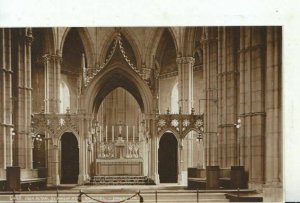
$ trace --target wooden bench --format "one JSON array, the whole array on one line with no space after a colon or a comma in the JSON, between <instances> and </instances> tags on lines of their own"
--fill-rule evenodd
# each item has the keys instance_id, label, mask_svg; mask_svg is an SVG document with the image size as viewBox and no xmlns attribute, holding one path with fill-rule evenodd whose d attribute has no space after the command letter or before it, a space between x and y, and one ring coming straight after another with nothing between
<instances>
[{"instance_id":1,"label":"wooden bench","mask_svg":"<svg viewBox=\"0 0 300 203\"><path fill-rule=\"evenodd\" d=\"M20 169L20 167L12 166L14 167L7 167L6 174L6 185L5 189L8 190L17 190L15 191L22 190L33 190L46 189L47 185L47 181L45 173L46 169L41 169L41 172L39 169L27 170Z\"/></svg>"},{"instance_id":2,"label":"wooden bench","mask_svg":"<svg viewBox=\"0 0 300 203\"><path fill-rule=\"evenodd\" d=\"M241 194L235 193L227 193L229 194L225 194L226 199L227 199L231 202L263 202L263 198L260 194L250 193L239 193Z\"/></svg>"},{"instance_id":3,"label":"wooden bench","mask_svg":"<svg viewBox=\"0 0 300 203\"><path fill-rule=\"evenodd\" d=\"M231 169L229 168L220 168L219 186L222 189L231 189L232 184L231 181Z\"/></svg>"},{"instance_id":4,"label":"wooden bench","mask_svg":"<svg viewBox=\"0 0 300 203\"><path fill-rule=\"evenodd\" d=\"M206 183L207 185L206 178L188 178L188 189L194 190L197 189L202 190L206 189Z\"/></svg>"},{"instance_id":5,"label":"wooden bench","mask_svg":"<svg viewBox=\"0 0 300 203\"><path fill-rule=\"evenodd\" d=\"M27 179L22 179L20 183L21 183L21 190L29 190L27 191L35 190L46 189L47 185L47 179L45 178L31 178Z\"/></svg>"},{"instance_id":6,"label":"wooden bench","mask_svg":"<svg viewBox=\"0 0 300 203\"><path fill-rule=\"evenodd\" d=\"M207 166L206 169L188 168L188 189L219 189L219 185L218 181L219 177L219 166Z\"/></svg>"},{"instance_id":7,"label":"wooden bench","mask_svg":"<svg viewBox=\"0 0 300 203\"><path fill-rule=\"evenodd\" d=\"M6 187L6 179L0 179L0 191L4 191Z\"/></svg>"},{"instance_id":8,"label":"wooden bench","mask_svg":"<svg viewBox=\"0 0 300 203\"><path fill-rule=\"evenodd\" d=\"M219 168L219 166L207 166L206 169L190 168L188 168L188 189L234 189L238 188L242 189L246 189L248 184L246 174L244 170L244 167L240 166L233 166L230 168Z\"/></svg>"}]
</instances>

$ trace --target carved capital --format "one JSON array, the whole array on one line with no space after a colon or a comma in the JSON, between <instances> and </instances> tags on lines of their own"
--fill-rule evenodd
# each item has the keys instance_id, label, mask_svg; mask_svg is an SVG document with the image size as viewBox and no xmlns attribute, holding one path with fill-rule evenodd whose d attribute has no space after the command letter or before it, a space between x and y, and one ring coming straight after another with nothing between
<instances>
[{"instance_id":1,"label":"carved capital","mask_svg":"<svg viewBox=\"0 0 300 203\"><path fill-rule=\"evenodd\" d=\"M176 59L177 64L194 64L195 60L194 57L180 57Z\"/></svg>"},{"instance_id":2,"label":"carved capital","mask_svg":"<svg viewBox=\"0 0 300 203\"><path fill-rule=\"evenodd\" d=\"M51 62L49 61L53 62L57 62L62 63L62 58L61 56L56 54L57 55L46 54L42 56L44 63Z\"/></svg>"}]
</instances>

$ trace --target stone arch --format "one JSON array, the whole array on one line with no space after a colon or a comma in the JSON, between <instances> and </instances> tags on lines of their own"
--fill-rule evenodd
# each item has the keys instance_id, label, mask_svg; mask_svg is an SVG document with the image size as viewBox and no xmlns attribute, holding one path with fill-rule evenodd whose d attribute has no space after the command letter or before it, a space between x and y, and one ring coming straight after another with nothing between
<instances>
[{"instance_id":1,"label":"stone arch","mask_svg":"<svg viewBox=\"0 0 300 203\"><path fill-rule=\"evenodd\" d=\"M183 133L185 134L182 134L182 138L184 139L188 134L194 131L194 132L199 133L200 133L200 130L196 128L190 128Z\"/></svg>"},{"instance_id":2,"label":"stone arch","mask_svg":"<svg viewBox=\"0 0 300 203\"><path fill-rule=\"evenodd\" d=\"M77 31L82 41L82 42L87 60L87 67L93 66L94 63L95 65L94 52L95 54L94 49L92 45L92 41L88 30L87 28L75 28L73 29L77 29ZM70 27L64 31L64 32L62 36L61 42L59 46L59 54L62 55L63 51L64 43L65 45L65 40L69 32L72 28Z\"/></svg>"},{"instance_id":3,"label":"stone arch","mask_svg":"<svg viewBox=\"0 0 300 203\"><path fill-rule=\"evenodd\" d=\"M60 178L60 183L65 184L77 184L78 182L78 178L80 171L80 156L79 141L75 133L74 132L70 132L64 131L60 137L58 143L60 151L59 164L60 170L59 174L61 179Z\"/></svg>"},{"instance_id":4,"label":"stone arch","mask_svg":"<svg viewBox=\"0 0 300 203\"><path fill-rule=\"evenodd\" d=\"M89 85L84 91L80 101L80 105L82 109L86 109L88 114L92 115L92 114L96 115L99 106L104 98L109 92L118 87L122 87L132 94L135 98L139 104L143 113L148 114L152 114L153 110L152 99L153 101L152 93L149 87L143 79L133 70L129 67L123 63L119 62L114 62L107 67L106 67L100 72L98 73Z\"/></svg>"},{"instance_id":5,"label":"stone arch","mask_svg":"<svg viewBox=\"0 0 300 203\"><path fill-rule=\"evenodd\" d=\"M154 66L155 60L153 62L153 58L156 55L160 40L162 37L165 30L167 29L167 30L171 35L172 36L176 51L176 52L178 56L178 49L179 45L174 31L173 28L169 27L167 28L158 28L153 32L149 41L151 41L150 42L147 48L146 55L146 59L149 63L153 63L150 65L152 68L153 64Z\"/></svg>"},{"instance_id":6,"label":"stone arch","mask_svg":"<svg viewBox=\"0 0 300 203\"><path fill-rule=\"evenodd\" d=\"M41 30L44 36L43 40L44 40L45 49L43 54L54 54L56 53L55 40L55 33L54 28L33 28L33 32L35 32L35 30ZM35 38L34 34L33 36L33 40Z\"/></svg>"},{"instance_id":7,"label":"stone arch","mask_svg":"<svg viewBox=\"0 0 300 203\"><path fill-rule=\"evenodd\" d=\"M44 135L48 134L52 134L54 132L51 132L48 128L44 127L38 127L40 128L33 129L33 133L32 131L33 135L42 134L46 134Z\"/></svg>"},{"instance_id":8,"label":"stone arch","mask_svg":"<svg viewBox=\"0 0 300 203\"><path fill-rule=\"evenodd\" d=\"M110 51L109 48L111 44L119 33L126 38L126 39L129 43L134 53L136 60L138 70L139 69L140 69L142 64L142 60L140 50L138 45L134 39L135 38L130 35L132 35L129 31L124 28L123 28L119 31L115 31L111 33L111 37L106 40L105 41L103 46L100 52L99 61L100 63L104 63L106 55ZM96 57L98 57L97 55Z\"/></svg>"},{"instance_id":9,"label":"stone arch","mask_svg":"<svg viewBox=\"0 0 300 203\"><path fill-rule=\"evenodd\" d=\"M160 140L162 136L166 133L172 133L176 138L179 144L180 142L179 143L180 139L180 134L178 132L171 128L166 128L168 129L165 129L158 134L158 140Z\"/></svg>"},{"instance_id":10,"label":"stone arch","mask_svg":"<svg viewBox=\"0 0 300 203\"><path fill-rule=\"evenodd\" d=\"M178 181L178 171L179 167L178 163L179 151L179 142L177 138L174 134L173 132L164 132L164 133L161 137L158 143L159 146L158 151L158 171L160 182L161 183L177 183Z\"/></svg>"},{"instance_id":11,"label":"stone arch","mask_svg":"<svg viewBox=\"0 0 300 203\"><path fill-rule=\"evenodd\" d=\"M80 137L77 131L71 128L64 128L66 129L62 129L57 135L58 142L59 141L61 141L61 138L64 133L72 133L76 138L78 143L78 147L80 147Z\"/></svg>"},{"instance_id":12,"label":"stone arch","mask_svg":"<svg viewBox=\"0 0 300 203\"><path fill-rule=\"evenodd\" d=\"M183 56L188 56L192 57L194 56L195 42L196 30L198 29L195 27L188 27L185 29L184 36L183 52Z\"/></svg>"}]
</instances>

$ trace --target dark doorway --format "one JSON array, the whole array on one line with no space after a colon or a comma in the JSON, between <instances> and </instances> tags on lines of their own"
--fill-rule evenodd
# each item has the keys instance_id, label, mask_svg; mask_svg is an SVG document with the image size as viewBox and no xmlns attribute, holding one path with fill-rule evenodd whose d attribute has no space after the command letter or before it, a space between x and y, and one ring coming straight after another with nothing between
<instances>
[{"instance_id":1,"label":"dark doorway","mask_svg":"<svg viewBox=\"0 0 300 203\"><path fill-rule=\"evenodd\" d=\"M178 143L176 137L171 133L165 133L161 138L159 143L158 158L158 171L161 183L177 183L178 165L178 154L177 156L178 148Z\"/></svg>"},{"instance_id":2,"label":"dark doorway","mask_svg":"<svg viewBox=\"0 0 300 203\"><path fill-rule=\"evenodd\" d=\"M74 134L70 133L64 133L61 138L61 184L77 184L78 180L79 170L79 153L78 142Z\"/></svg>"},{"instance_id":3,"label":"dark doorway","mask_svg":"<svg viewBox=\"0 0 300 203\"><path fill-rule=\"evenodd\" d=\"M46 143L45 136L43 135L37 134L39 135L34 135L33 142L33 158L33 168L36 169L42 168L46 167Z\"/></svg>"}]
</instances>

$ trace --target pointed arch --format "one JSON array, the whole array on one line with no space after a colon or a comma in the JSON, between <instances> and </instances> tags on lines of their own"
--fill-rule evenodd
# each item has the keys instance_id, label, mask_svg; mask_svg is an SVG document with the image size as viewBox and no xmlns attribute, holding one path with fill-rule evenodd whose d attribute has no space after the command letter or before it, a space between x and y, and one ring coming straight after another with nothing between
<instances>
[{"instance_id":1,"label":"pointed arch","mask_svg":"<svg viewBox=\"0 0 300 203\"><path fill-rule=\"evenodd\" d=\"M112 63L98 74L95 77L89 85L83 92L83 96L81 98L80 105L82 109L87 109L87 113L95 116L102 101L105 96L114 89L118 87L122 87L132 94L135 98L139 104L143 113L148 114L153 114L152 97L152 93L149 87L141 77L133 70L127 66L123 63L116 61Z\"/></svg>"},{"instance_id":2,"label":"pointed arch","mask_svg":"<svg viewBox=\"0 0 300 203\"><path fill-rule=\"evenodd\" d=\"M63 184L74 184L78 183L78 178L80 171L80 164L79 145L79 141L74 133L70 132L64 132L60 138L59 142L60 148L60 174L59 174L61 178L60 181Z\"/></svg>"},{"instance_id":3,"label":"pointed arch","mask_svg":"<svg viewBox=\"0 0 300 203\"><path fill-rule=\"evenodd\" d=\"M55 54L56 50L55 43L55 32L54 28L34 28L32 29L33 33L33 37L34 39L33 43L35 43L36 39L38 39L38 43L42 43L43 45L43 55L46 54ZM42 38L40 39L41 36L37 36L34 34L42 35ZM43 41L40 41L41 40Z\"/></svg>"},{"instance_id":4,"label":"pointed arch","mask_svg":"<svg viewBox=\"0 0 300 203\"><path fill-rule=\"evenodd\" d=\"M183 52L183 56L189 56L193 57L195 48L195 43L196 29L198 28L194 27L188 27L185 29L184 36Z\"/></svg>"},{"instance_id":5,"label":"pointed arch","mask_svg":"<svg viewBox=\"0 0 300 203\"><path fill-rule=\"evenodd\" d=\"M156 54L158 49L159 43L162 37L165 30L167 30L170 34L172 36L176 51L176 55L178 55L178 41L176 37L175 32L172 27L169 27L165 28L157 28L153 33L151 36L153 36L149 39L149 43L147 47L146 56L146 61L148 61L148 63L153 63L149 65L152 67L154 65L153 56L154 58Z\"/></svg>"},{"instance_id":6,"label":"pointed arch","mask_svg":"<svg viewBox=\"0 0 300 203\"><path fill-rule=\"evenodd\" d=\"M58 141L61 141L61 137L66 133L72 133L75 137L76 138L78 143L78 147L80 147L80 137L77 131L71 128L67 127L63 129L57 134L57 137Z\"/></svg>"},{"instance_id":7,"label":"pointed arch","mask_svg":"<svg viewBox=\"0 0 300 203\"><path fill-rule=\"evenodd\" d=\"M87 65L88 67L93 66L94 63L95 65L94 52L95 54L94 50L89 32L87 28L70 28L72 27L65 29L59 48L59 53L61 54L63 53L63 49L65 42L66 38L68 34L71 29L76 29L81 39L84 49L85 54L87 59Z\"/></svg>"},{"instance_id":8,"label":"pointed arch","mask_svg":"<svg viewBox=\"0 0 300 203\"><path fill-rule=\"evenodd\" d=\"M179 144L180 138L180 134L175 130L171 128L166 128L165 130L161 131L158 135L158 140L160 140L162 136L166 133L172 133L177 140Z\"/></svg>"},{"instance_id":9,"label":"pointed arch","mask_svg":"<svg viewBox=\"0 0 300 203\"><path fill-rule=\"evenodd\" d=\"M174 183L178 182L178 161L179 153L178 140L174 134L169 132L165 132L161 137L159 141L158 156L158 171L160 182L161 183Z\"/></svg>"},{"instance_id":10,"label":"pointed arch","mask_svg":"<svg viewBox=\"0 0 300 203\"><path fill-rule=\"evenodd\" d=\"M140 69L142 64L141 54L138 46L135 40L134 41L134 36L130 36L132 35L127 29L123 28L121 30L117 31L113 31L110 35L111 37L106 40L105 41L103 46L100 52L99 61L100 63L104 63L104 62L106 58L105 58L107 54L110 50L109 51L110 46L113 42L119 33L127 40L133 52L136 59L137 68Z\"/></svg>"}]
</instances>

